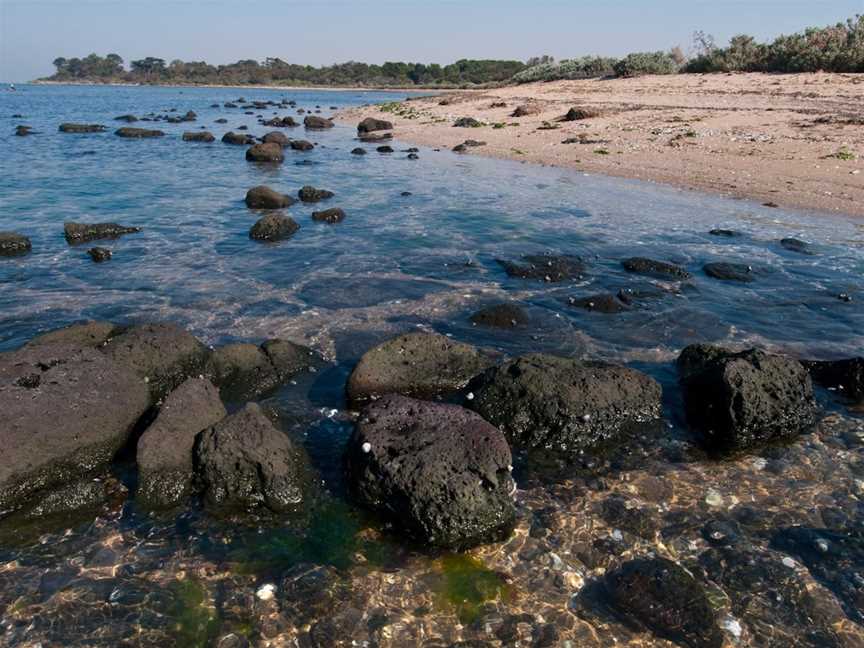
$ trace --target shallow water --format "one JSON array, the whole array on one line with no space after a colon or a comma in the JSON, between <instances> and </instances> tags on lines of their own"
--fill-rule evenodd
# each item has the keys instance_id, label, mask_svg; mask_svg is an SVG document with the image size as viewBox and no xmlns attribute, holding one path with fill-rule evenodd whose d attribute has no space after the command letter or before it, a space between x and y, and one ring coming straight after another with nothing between
<instances>
[{"instance_id":1,"label":"shallow water","mask_svg":"<svg viewBox=\"0 0 864 648\"><path fill-rule=\"evenodd\" d=\"M833 510L860 524L864 471L861 422L825 393L820 395L832 418L810 439L733 462L707 462L679 424L671 361L685 344L700 341L759 346L801 357L859 356L864 348L864 224L835 215L794 212L642 183L422 149L419 160L410 161L397 141L394 154L353 156L354 128L341 125L324 133L284 128L286 135L319 143L310 153L288 151L283 166L247 164L243 147L219 143L222 133L245 124L254 136L269 131L241 109L208 108L244 96L248 101L290 98L306 109L393 100L390 93L148 88L27 87L0 96L0 229L22 232L33 240L33 254L0 261L0 351L16 348L37 333L83 319L176 321L210 344L281 337L316 347L332 364L269 397L288 432L301 437L329 493L310 518L262 531L214 524L194 509L174 519L150 519L128 502L82 523L65 519L61 533L37 531L0 542L0 642L14 645L207 645L234 633L265 645L446 645L471 639L494 645L612 645L613 641L665 645L578 601L581 587L616 558L653 551L695 562L706 546L699 529L709 520L736 516L744 504L760 509L768 521L742 531L759 554L780 561L772 536L793 525L826 526ZM421 326L510 354L539 350L629 363L657 377L667 389L667 426L610 465L526 470L520 477L520 523L512 542L478 551L477 563L401 547L377 524L343 502L339 456L352 424L341 395L349 368L366 349L385 338ZM295 205L287 211L302 227L292 239L275 245L250 242L247 232L257 216L242 203L246 190L260 183L291 194L306 183L332 190L348 218L336 227L311 221L312 206ZM764 604L744 613L727 600L717 608L744 627L741 645L825 645L823 635L789 634L771 614L795 615L799 607L773 609L767 593ZM824 592L822 627L833 627L835 645L859 645L861 620L841 586L796 562L800 586ZM581 281L557 284L508 278L496 260L546 252L580 255L589 265ZM64 241L62 223L67 220L140 226L143 232L101 244L114 250L113 261L98 265ZM670 291L623 314L609 315L574 309L566 299L651 286ZM170 107L199 114L193 124L134 123L167 131L159 140L125 140L112 135L117 114L165 113ZM499 331L473 326L467 317L479 307L504 300L519 301L533 318L525 330ZM629 275L619 263L631 255L679 262L696 276L683 284ZM604 518L603 502L615 495L651 520L652 533L644 537ZM747 285L710 279L700 269L710 260L751 264L756 280ZM106 124L106 134L77 135L56 132L64 121ZM184 143L179 135L204 126L218 137L214 144ZM810 242L813 255L790 252L778 244L786 236ZM276 599L262 602L254 593L262 583L279 584ZM717 227L741 231L733 240L707 235ZM23 139L10 134L22 122L39 133ZM721 507L704 504L710 490L722 496ZM134 484L121 461L116 473L131 488Z\"/></svg>"}]
</instances>

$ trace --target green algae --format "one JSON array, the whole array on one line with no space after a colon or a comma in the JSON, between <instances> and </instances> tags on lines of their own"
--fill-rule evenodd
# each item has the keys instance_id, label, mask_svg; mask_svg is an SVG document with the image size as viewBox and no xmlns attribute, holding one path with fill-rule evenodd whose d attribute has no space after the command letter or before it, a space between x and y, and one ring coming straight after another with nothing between
<instances>
[{"instance_id":1,"label":"green algae","mask_svg":"<svg viewBox=\"0 0 864 648\"><path fill-rule=\"evenodd\" d=\"M513 591L503 575L489 569L478 559L468 555L455 554L445 556L438 561L440 566L439 579L435 587L439 605L445 610L454 611L462 624L472 623L478 618L485 603L496 600L509 601L513 596Z\"/></svg>"},{"instance_id":2,"label":"green algae","mask_svg":"<svg viewBox=\"0 0 864 648\"><path fill-rule=\"evenodd\" d=\"M173 604L169 612L169 616L173 622L171 633L178 645L190 648L203 648L211 643L218 633L221 622L215 608L210 601L207 589L202 583L191 579L173 581L169 588L174 597Z\"/></svg>"}]
</instances>

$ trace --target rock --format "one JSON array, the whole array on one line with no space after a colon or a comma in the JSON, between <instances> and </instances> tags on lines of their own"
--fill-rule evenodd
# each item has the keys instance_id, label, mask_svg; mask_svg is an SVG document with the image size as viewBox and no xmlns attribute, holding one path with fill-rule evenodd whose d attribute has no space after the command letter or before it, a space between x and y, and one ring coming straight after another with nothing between
<instances>
[{"instance_id":1,"label":"rock","mask_svg":"<svg viewBox=\"0 0 864 648\"><path fill-rule=\"evenodd\" d=\"M628 306L632 306L644 301L661 298L673 294L679 294L673 291L663 289L652 285L633 288L623 288L619 290L616 296L622 303Z\"/></svg>"},{"instance_id":2,"label":"rock","mask_svg":"<svg viewBox=\"0 0 864 648\"><path fill-rule=\"evenodd\" d=\"M692 278L692 274L677 265L660 261L639 257L632 257L622 261L622 265L628 272L663 278L671 278L681 280L688 280Z\"/></svg>"},{"instance_id":3,"label":"rock","mask_svg":"<svg viewBox=\"0 0 864 648\"><path fill-rule=\"evenodd\" d=\"M149 138L162 137L165 133L159 130L145 129L129 127L124 127L115 131L115 135L125 138Z\"/></svg>"},{"instance_id":4,"label":"rock","mask_svg":"<svg viewBox=\"0 0 864 648\"><path fill-rule=\"evenodd\" d=\"M111 337L115 330L115 326L109 322L99 321L90 321L73 325L45 333L30 340L26 345L30 347L44 345L55 345L59 344L71 346L96 348L102 346Z\"/></svg>"},{"instance_id":5,"label":"rock","mask_svg":"<svg viewBox=\"0 0 864 648\"><path fill-rule=\"evenodd\" d=\"M357 128L358 135L359 134L369 133L375 131L392 130L393 126L392 122L369 117L360 122Z\"/></svg>"},{"instance_id":6,"label":"rock","mask_svg":"<svg viewBox=\"0 0 864 648\"><path fill-rule=\"evenodd\" d=\"M568 111L560 120L566 122L583 120L598 117L601 115L601 111L591 108L587 108L572 107Z\"/></svg>"},{"instance_id":7,"label":"rock","mask_svg":"<svg viewBox=\"0 0 864 648\"><path fill-rule=\"evenodd\" d=\"M186 112L180 119L181 122L191 122L197 120L197 114L192 110Z\"/></svg>"},{"instance_id":8,"label":"rock","mask_svg":"<svg viewBox=\"0 0 864 648\"><path fill-rule=\"evenodd\" d=\"M255 223L250 230L249 237L254 240L267 241L277 241L289 238L299 229L299 225L292 218L279 214L273 214L271 213L264 216Z\"/></svg>"},{"instance_id":9,"label":"rock","mask_svg":"<svg viewBox=\"0 0 864 648\"><path fill-rule=\"evenodd\" d=\"M26 499L40 491L71 483L107 465L128 439L133 428L148 406L147 386L132 372L95 350L66 345L46 344L26 347L14 352L0 354L0 409L3 423L0 427L0 446L3 450L0 466L0 511L15 508Z\"/></svg>"},{"instance_id":10,"label":"rock","mask_svg":"<svg viewBox=\"0 0 864 648\"><path fill-rule=\"evenodd\" d=\"M223 136L221 142L234 145L250 145L254 144L254 139L249 135L232 132L227 133Z\"/></svg>"},{"instance_id":11,"label":"rock","mask_svg":"<svg viewBox=\"0 0 864 648\"><path fill-rule=\"evenodd\" d=\"M109 340L102 349L107 356L119 364L130 369L148 384L152 402L155 403L175 389L188 378L208 374L208 349L189 332L175 325L168 323L147 323L133 326L121 331Z\"/></svg>"},{"instance_id":12,"label":"rock","mask_svg":"<svg viewBox=\"0 0 864 648\"><path fill-rule=\"evenodd\" d=\"M688 421L703 437L703 443L710 452L719 453L744 450L779 439L794 437L809 430L815 422L816 406L810 376L800 362L754 349L736 353L720 347L700 344L686 347L679 357L677 363Z\"/></svg>"},{"instance_id":13,"label":"rock","mask_svg":"<svg viewBox=\"0 0 864 648\"><path fill-rule=\"evenodd\" d=\"M351 154L356 155L366 155L367 153L366 149L360 148L362 147L356 147L358 148L354 148L351 152Z\"/></svg>"},{"instance_id":14,"label":"rock","mask_svg":"<svg viewBox=\"0 0 864 648\"><path fill-rule=\"evenodd\" d=\"M596 294L585 297L572 297L568 298L568 304L573 307L582 308L589 311L607 314L617 314L629 310L629 306L616 295L608 294Z\"/></svg>"},{"instance_id":15,"label":"rock","mask_svg":"<svg viewBox=\"0 0 864 648\"><path fill-rule=\"evenodd\" d=\"M149 508L168 508L179 505L191 492L193 473L193 449L197 435L203 430L216 424L228 415L220 399L218 389L206 379L189 378L168 395L157 417L140 438L137 445L137 462L139 474L139 483L136 497L139 502Z\"/></svg>"},{"instance_id":16,"label":"rock","mask_svg":"<svg viewBox=\"0 0 864 648\"><path fill-rule=\"evenodd\" d=\"M740 232L738 232L733 230L716 228L709 231L709 235L721 237L732 238L741 236Z\"/></svg>"},{"instance_id":17,"label":"rock","mask_svg":"<svg viewBox=\"0 0 864 648\"><path fill-rule=\"evenodd\" d=\"M280 386L302 371L308 370L318 362L317 356L308 348L283 340L270 340L259 346L246 343L233 344L216 348L211 355L214 373L214 379L226 400L241 401L258 397Z\"/></svg>"},{"instance_id":18,"label":"rock","mask_svg":"<svg viewBox=\"0 0 864 648\"><path fill-rule=\"evenodd\" d=\"M803 364L815 382L831 390L835 390L843 396L854 401L864 400L864 357L856 357L847 359L830 361L804 361Z\"/></svg>"},{"instance_id":19,"label":"rock","mask_svg":"<svg viewBox=\"0 0 864 648\"><path fill-rule=\"evenodd\" d=\"M483 124L475 118L471 117L461 117L455 121L453 125L454 127L471 128L481 127Z\"/></svg>"},{"instance_id":20,"label":"rock","mask_svg":"<svg viewBox=\"0 0 864 648\"><path fill-rule=\"evenodd\" d=\"M393 151L395 150L391 147L386 145L384 146L380 146L376 148L376 151L380 153L387 154L395 152Z\"/></svg>"},{"instance_id":21,"label":"rock","mask_svg":"<svg viewBox=\"0 0 864 648\"><path fill-rule=\"evenodd\" d=\"M100 133L105 131L107 127L96 124L86 124L64 123L59 126L59 132L70 133Z\"/></svg>"},{"instance_id":22,"label":"rock","mask_svg":"<svg viewBox=\"0 0 864 648\"><path fill-rule=\"evenodd\" d=\"M68 244L73 245L103 239L115 239L125 234L136 233L140 232L142 228L119 225L115 223L103 223L89 224L70 222L64 223L64 234Z\"/></svg>"},{"instance_id":23,"label":"rock","mask_svg":"<svg viewBox=\"0 0 864 648\"><path fill-rule=\"evenodd\" d=\"M264 185L259 185L249 190L246 195L245 200L247 207L254 209L277 209L286 208L297 202L293 197L278 192Z\"/></svg>"},{"instance_id":24,"label":"rock","mask_svg":"<svg viewBox=\"0 0 864 648\"><path fill-rule=\"evenodd\" d=\"M678 564L664 558L655 557L630 560L617 569L607 574L604 580L604 588L610 602L619 614L641 627L648 628L658 636L691 648L721 648L724 640L714 610L703 586Z\"/></svg>"},{"instance_id":25,"label":"rock","mask_svg":"<svg viewBox=\"0 0 864 648\"><path fill-rule=\"evenodd\" d=\"M514 304L498 304L480 310L470 316L470 321L475 324L483 326L498 328L515 328L519 326L527 325L529 321L529 317L521 307Z\"/></svg>"},{"instance_id":26,"label":"rock","mask_svg":"<svg viewBox=\"0 0 864 648\"><path fill-rule=\"evenodd\" d=\"M461 550L480 544L504 540L509 536L515 521L515 509L512 498L515 486L510 473L511 453L503 434L476 414L458 406L425 402L397 395L387 395L363 410L348 445L346 465L351 492L358 502L384 515L417 541L454 550Z\"/></svg>"},{"instance_id":27,"label":"rock","mask_svg":"<svg viewBox=\"0 0 864 648\"><path fill-rule=\"evenodd\" d=\"M748 283L754 280L753 270L751 266L742 264L726 263L706 263L703 269L707 275L713 278L726 281L734 281Z\"/></svg>"},{"instance_id":28,"label":"rock","mask_svg":"<svg viewBox=\"0 0 864 648\"><path fill-rule=\"evenodd\" d=\"M215 137L212 133L205 131L201 131L199 132L184 132L182 137L183 141L192 142L197 142L210 143L215 141Z\"/></svg>"},{"instance_id":29,"label":"rock","mask_svg":"<svg viewBox=\"0 0 864 648\"><path fill-rule=\"evenodd\" d=\"M310 115L304 119L304 124L305 128L315 130L320 130L332 128L334 124L331 120L316 116Z\"/></svg>"},{"instance_id":30,"label":"rock","mask_svg":"<svg viewBox=\"0 0 864 648\"><path fill-rule=\"evenodd\" d=\"M392 133L363 133L365 134L360 134L358 139L362 142L367 143L372 143L390 140L394 137Z\"/></svg>"},{"instance_id":31,"label":"rock","mask_svg":"<svg viewBox=\"0 0 864 648\"><path fill-rule=\"evenodd\" d=\"M538 255L527 255L522 258L524 263L520 264L500 259L496 260L504 269L508 276L526 279L536 279L549 282L559 282L567 280L573 280L581 278L585 270L585 264L580 258L572 256Z\"/></svg>"},{"instance_id":32,"label":"rock","mask_svg":"<svg viewBox=\"0 0 864 648\"><path fill-rule=\"evenodd\" d=\"M214 123L220 124L224 124L228 123L228 120L225 118L221 118L214 120Z\"/></svg>"},{"instance_id":33,"label":"rock","mask_svg":"<svg viewBox=\"0 0 864 648\"><path fill-rule=\"evenodd\" d=\"M246 510L264 507L278 513L297 509L304 500L305 469L301 455L286 434L275 428L257 404L249 403L243 409L203 432L196 448L196 463L199 477L204 488L204 496L208 506L223 509L239 509Z\"/></svg>"},{"instance_id":34,"label":"rock","mask_svg":"<svg viewBox=\"0 0 864 648\"><path fill-rule=\"evenodd\" d=\"M112 251L109 249L101 247L94 247L87 250L87 253L93 261L97 263L101 263L110 260L112 257Z\"/></svg>"},{"instance_id":35,"label":"rock","mask_svg":"<svg viewBox=\"0 0 864 648\"><path fill-rule=\"evenodd\" d=\"M521 117L533 115L538 114L542 112L542 108L537 104L525 104L517 107L511 114L512 117Z\"/></svg>"},{"instance_id":36,"label":"rock","mask_svg":"<svg viewBox=\"0 0 864 648\"><path fill-rule=\"evenodd\" d=\"M334 193L330 191L321 189L317 189L314 187L307 185L300 189L298 193L300 200L307 203L313 203L333 197Z\"/></svg>"},{"instance_id":37,"label":"rock","mask_svg":"<svg viewBox=\"0 0 864 648\"><path fill-rule=\"evenodd\" d=\"M284 156L282 146L273 142L254 145L246 151L246 160L259 163L280 163L284 161Z\"/></svg>"},{"instance_id":38,"label":"rock","mask_svg":"<svg viewBox=\"0 0 864 648\"><path fill-rule=\"evenodd\" d=\"M23 125L17 126L14 134L17 136L27 136L33 134L32 127Z\"/></svg>"},{"instance_id":39,"label":"rock","mask_svg":"<svg viewBox=\"0 0 864 648\"><path fill-rule=\"evenodd\" d=\"M809 244L798 239L792 238L784 238L780 240L780 245L785 249L794 252L807 255L812 255L813 253Z\"/></svg>"},{"instance_id":40,"label":"rock","mask_svg":"<svg viewBox=\"0 0 864 648\"><path fill-rule=\"evenodd\" d=\"M314 149L314 145L310 142L305 140L291 140L290 146L292 150L301 151L309 151Z\"/></svg>"},{"instance_id":41,"label":"rock","mask_svg":"<svg viewBox=\"0 0 864 648\"><path fill-rule=\"evenodd\" d=\"M128 115L123 115L115 117L115 121L122 121L127 123L131 123L139 121L137 117L131 114L126 114Z\"/></svg>"},{"instance_id":42,"label":"rock","mask_svg":"<svg viewBox=\"0 0 864 648\"><path fill-rule=\"evenodd\" d=\"M454 392L466 385L471 378L488 367L492 363L475 347L454 341L437 333L417 332L397 337L384 342L365 353L350 375L347 384L347 394L350 403L358 403L390 393L394 393L421 398L435 398L445 394Z\"/></svg>"},{"instance_id":43,"label":"rock","mask_svg":"<svg viewBox=\"0 0 864 648\"><path fill-rule=\"evenodd\" d=\"M290 146L290 140L284 133L276 131L265 134L261 141L266 144L274 143L284 148Z\"/></svg>"},{"instance_id":44,"label":"rock","mask_svg":"<svg viewBox=\"0 0 864 648\"><path fill-rule=\"evenodd\" d=\"M475 396L466 404L504 432L510 442L522 448L545 448L572 451L595 450L610 442L626 441L629 434L640 424L659 418L661 411L661 387L656 381L641 372L625 367L602 362L584 361L542 354L530 354L488 369L472 380L466 389Z\"/></svg>"},{"instance_id":45,"label":"rock","mask_svg":"<svg viewBox=\"0 0 864 648\"><path fill-rule=\"evenodd\" d=\"M314 221L332 224L338 223L344 220L346 216L345 212L340 208L333 208L321 211L314 211L311 216Z\"/></svg>"},{"instance_id":46,"label":"rock","mask_svg":"<svg viewBox=\"0 0 864 648\"><path fill-rule=\"evenodd\" d=\"M270 120L261 122L263 123L261 124L270 127L279 127L281 128L296 127L300 125L290 116L287 116L283 118L274 118Z\"/></svg>"},{"instance_id":47,"label":"rock","mask_svg":"<svg viewBox=\"0 0 864 648\"><path fill-rule=\"evenodd\" d=\"M5 256L17 256L29 253L32 249L32 245L29 238L20 234L12 232L4 232L0 231L0 257Z\"/></svg>"},{"instance_id":48,"label":"rock","mask_svg":"<svg viewBox=\"0 0 864 648\"><path fill-rule=\"evenodd\" d=\"M406 157L406 159L411 160L416 160L420 159L419 155L415 153L409 153Z\"/></svg>"}]
</instances>

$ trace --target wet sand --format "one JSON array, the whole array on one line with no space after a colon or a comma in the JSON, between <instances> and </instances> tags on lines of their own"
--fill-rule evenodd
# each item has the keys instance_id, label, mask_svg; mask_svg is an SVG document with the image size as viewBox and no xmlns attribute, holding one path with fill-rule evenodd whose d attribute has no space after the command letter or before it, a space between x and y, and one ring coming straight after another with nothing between
<instances>
[{"instance_id":1,"label":"wet sand","mask_svg":"<svg viewBox=\"0 0 864 648\"><path fill-rule=\"evenodd\" d=\"M469 149L469 153L579 169L588 172L642 179L789 207L864 216L864 175L859 154L864 152L864 75L818 73L790 75L740 74L653 76L630 79L585 80L527 84L491 90L457 92L411 100L383 111L376 105L342 112L338 118L350 124L370 116L394 121L396 138L407 143L450 149L470 138L487 144ZM599 116L573 121L558 121L572 107L598 110ZM484 125L474 128L457 128L452 125L460 117L474 117ZM511 116L517 105L535 105L539 112L523 117Z\"/></svg>"}]
</instances>

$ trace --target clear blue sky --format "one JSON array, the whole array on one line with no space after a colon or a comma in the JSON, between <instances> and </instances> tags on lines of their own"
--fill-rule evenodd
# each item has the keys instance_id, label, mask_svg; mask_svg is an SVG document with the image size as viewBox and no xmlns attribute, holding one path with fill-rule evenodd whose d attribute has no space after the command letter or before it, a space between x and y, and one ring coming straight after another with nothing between
<instances>
[{"instance_id":1,"label":"clear blue sky","mask_svg":"<svg viewBox=\"0 0 864 648\"><path fill-rule=\"evenodd\" d=\"M243 58L279 57L291 62L319 65L352 60L380 63L389 60L448 63L461 58L524 58L548 53L560 59L585 54L619 55L628 51L666 49L677 44L688 50L693 30L703 29L723 44L732 35L745 32L763 39L803 28L833 23L864 11L863 0L327 0L0 0L0 80L23 81L52 73L53 58L117 52L127 61L145 56L224 63Z\"/></svg>"}]
</instances>

